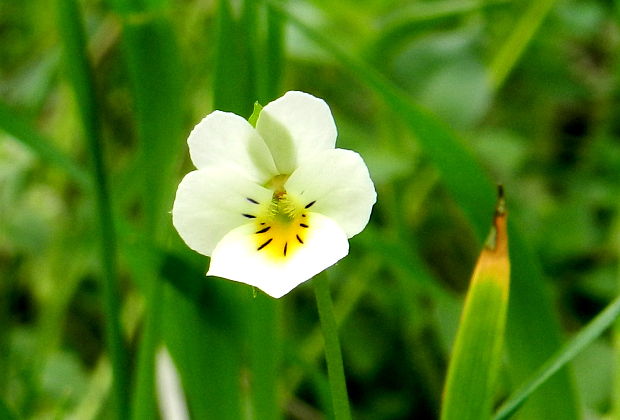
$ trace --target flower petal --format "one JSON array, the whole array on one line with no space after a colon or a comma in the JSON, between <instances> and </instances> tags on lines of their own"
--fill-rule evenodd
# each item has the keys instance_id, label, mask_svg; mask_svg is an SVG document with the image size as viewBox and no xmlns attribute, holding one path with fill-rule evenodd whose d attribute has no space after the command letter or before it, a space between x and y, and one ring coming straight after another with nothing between
<instances>
[{"instance_id":1,"label":"flower petal","mask_svg":"<svg viewBox=\"0 0 620 420\"><path fill-rule=\"evenodd\" d=\"M215 111L204 118L191 132L188 141L189 148L192 161L197 168L201 169L216 165L220 166L224 164L232 166L245 173L249 178L262 184L277 173L271 154L266 144L254 128L244 118L232 113Z\"/></svg>"},{"instance_id":2,"label":"flower petal","mask_svg":"<svg viewBox=\"0 0 620 420\"><path fill-rule=\"evenodd\" d=\"M254 218L264 207L270 204L272 196L272 192L252 181L230 167L217 167L213 166L190 172L183 179L178 188L173 206L172 215L173 224L181 237L190 248L204 255L210 255L217 243L230 231Z\"/></svg>"},{"instance_id":3,"label":"flower petal","mask_svg":"<svg viewBox=\"0 0 620 420\"><path fill-rule=\"evenodd\" d=\"M306 93L295 91L290 91L283 96L266 105L262 110L257 121L256 128L268 146L273 156L277 168L281 174L290 174L304 160L311 157L319 151L334 148L337 135L337 130L329 106L322 100Z\"/></svg>"},{"instance_id":4,"label":"flower petal","mask_svg":"<svg viewBox=\"0 0 620 420\"><path fill-rule=\"evenodd\" d=\"M221 277L255 286L275 298L281 297L297 286L335 263L348 254L348 243L345 232L331 219L322 215L314 213L308 213L308 228L305 232L303 244L290 254L280 257L274 257L272 253L266 252L266 248L257 249L256 234L256 227L252 222L239 227L230 232L217 244L212 256L208 275Z\"/></svg>"},{"instance_id":5,"label":"flower petal","mask_svg":"<svg viewBox=\"0 0 620 420\"><path fill-rule=\"evenodd\" d=\"M369 220L372 208L376 200L376 193L366 165L358 153L343 149L335 149L320 152L302 164L290 177L285 184L285 189L302 203L313 211L324 215L336 221L349 237L356 235L365 227Z\"/></svg>"}]
</instances>

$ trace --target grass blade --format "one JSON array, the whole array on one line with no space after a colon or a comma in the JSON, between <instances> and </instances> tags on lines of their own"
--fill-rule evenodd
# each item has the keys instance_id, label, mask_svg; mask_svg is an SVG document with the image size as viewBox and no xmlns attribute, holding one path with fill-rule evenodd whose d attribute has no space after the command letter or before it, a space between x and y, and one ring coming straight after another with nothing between
<instances>
[{"instance_id":1,"label":"grass blade","mask_svg":"<svg viewBox=\"0 0 620 420\"><path fill-rule=\"evenodd\" d=\"M331 296L327 277L325 273L317 276L313 279L315 294L325 345L325 356L327 364L330 389L333 410L335 420L350 420L351 416L341 351L338 335L338 330Z\"/></svg>"},{"instance_id":2,"label":"grass blade","mask_svg":"<svg viewBox=\"0 0 620 420\"><path fill-rule=\"evenodd\" d=\"M489 68L489 77L492 85L495 90L499 89L504 82L532 39L536 32L540 27L543 21L555 3L555 0L542 0L540 1L531 1L529 5L518 21L514 26L514 29L491 62Z\"/></svg>"},{"instance_id":3,"label":"grass blade","mask_svg":"<svg viewBox=\"0 0 620 420\"><path fill-rule=\"evenodd\" d=\"M4 131L8 134L27 147L42 159L62 169L75 181L83 187L92 188L92 178L85 170L80 167L67 155L55 146L52 141L41 134L28 122L19 115L11 110L6 104L0 103L0 129Z\"/></svg>"},{"instance_id":4,"label":"grass blade","mask_svg":"<svg viewBox=\"0 0 620 420\"><path fill-rule=\"evenodd\" d=\"M1 398L0 401L0 418L7 420L13 420L17 418Z\"/></svg>"},{"instance_id":5,"label":"grass blade","mask_svg":"<svg viewBox=\"0 0 620 420\"><path fill-rule=\"evenodd\" d=\"M441 416L441 420L483 420L490 419L492 410L495 383L501 358L508 301L510 266L508 254L508 242L504 199L500 196L491 235L478 260L467 295L452 354L445 386Z\"/></svg>"},{"instance_id":6,"label":"grass blade","mask_svg":"<svg viewBox=\"0 0 620 420\"><path fill-rule=\"evenodd\" d=\"M494 417L494 420L505 420L511 417L534 392L540 389L541 385L547 381L560 370L607 329L611 326L620 314L620 297L618 297L613 301L586 326L549 359L532 375L530 379L518 388L501 406Z\"/></svg>"},{"instance_id":7,"label":"grass blade","mask_svg":"<svg viewBox=\"0 0 620 420\"><path fill-rule=\"evenodd\" d=\"M58 0L58 20L65 51L65 58L69 74L79 107L85 134L92 161L95 184L95 197L101 243L101 259L103 267L103 304L106 316L106 336L113 372L113 395L118 418L122 417L128 410L129 383L128 356L123 338L120 317L121 297L118 289L119 281L117 272L116 239L109 193L107 176L104 163L101 133L98 116L98 108L87 54L85 37L77 5L74 0Z\"/></svg>"},{"instance_id":8,"label":"grass blade","mask_svg":"<svg viewBox=\"0 0 620 420\"><path fill-rule=\"evenodd\" d=\"M241 3L241 13L239 17L233 16L233 1L222 0L218 3L216 47L216 56L213 88L215 109L232 112L244 116L249 116L256 101L266 102L274 99L279 71L272 74L266 73L272 69L265 66L265 62L279 66L281 44L271 44L269 50L262 34L269 33L275 29L271 26L265 31L259 30L259 24L263 22L258 16L265 10L263 1L246 0ZM249 362L251 374L249 393L254 417L267 420L275 420L281 417L278 401L278 375L280 368L281 339L278 332L280 302L259 293L251 302L242 302L230 299L231 305L246 305L250 308L244 328L249 329L245 335L249 340Z\"/></svg>"}]
</instances>

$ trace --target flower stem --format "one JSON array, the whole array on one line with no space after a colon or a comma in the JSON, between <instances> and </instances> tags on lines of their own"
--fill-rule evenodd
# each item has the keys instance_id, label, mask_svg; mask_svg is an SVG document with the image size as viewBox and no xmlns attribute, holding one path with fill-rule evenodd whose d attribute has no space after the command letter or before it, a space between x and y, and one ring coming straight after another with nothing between
<instances>
[{"instance_id":1,"label":"flower stem","mask_svg":"<svg viewBox=\"0 0 620 420\"><path fill-rule=\"evenodd\" d=\"M328 280L326 275L322 274L314 278L315 295L325 344L325 356L327 364L329 382L334 413L335 420L351 420L351 415L346 386L343 363L332 299L330 293Z\"/></svg>"}]
</instances>

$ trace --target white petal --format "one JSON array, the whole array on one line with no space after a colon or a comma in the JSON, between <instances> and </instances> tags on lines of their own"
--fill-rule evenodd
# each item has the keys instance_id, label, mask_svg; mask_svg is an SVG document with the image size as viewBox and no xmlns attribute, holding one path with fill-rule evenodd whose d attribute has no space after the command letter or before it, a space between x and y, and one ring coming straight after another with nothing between
<instances>
[{"instance_id":1,"label":"white petal","mask_svg":"<svg viewBox=\"0 0 620 420\"><path fill-rule=\"evenodd\" d=\"M279 172L283 174L290 174L304 159L312 157L318 151L334 148L337 135L337 130L329 107L323 100L306 93L294 91L290 91L280 98L266 105L261 112L257 121L256 128L270 149Z\"/></svg>"},{"instance_id":2,"label":"white petal","mask_svg":"<svg viewBox=\"0 0 620 420\"><path fill-rule=\"evenodd\" d=\"M361 231L368 223L373 205L376 201L376 193L366 165L358 153L343 149L335 149L321 152L303 163L290 177L285 185L285 189L299 200L304 205L315 202L309 210L320 213L336 221L346 233L348 237L352 237Z\"/></svg>"},{"instance_id":3,"label":"white petal","mask_svg":"<svg viewBox=\"0 0 620 420\"><path fill-rule=\"evenodd\" d=\"M253 127L244 119L236 114L219 111L215 111L204 118L192 131L188 139L189 150L192 161L198 169L207 168L214 165L220 166L226 164L246 173L249 178L262 184L276 174L275 166L268 147Z\"/></svg>"},{"instance_id":4,"label":"white petal","mask_svg":"<svg viewBox=\"0 0 620 420\"><path fill-rule=\"evenodd\" d=\"M272 192L250 180L243 175L228 167L210 167L188 173L179 184L173 206L172 215L173 223L179 234L188 246L201 254L210 255L216 245L228 232L241 225L248 222L249 218L244 215L256 215L264 205L269 205L272 197ZM257 201L262 204L254 204L249 199Z\"/></svg>"},{"instance_id":5,"label":"white petal","mask_svg":"<svg viewBox=\"0 0 620 420\"><path fill-rule=\"evenodd\" d=\"M275 298L281 297L297 286L335 263L348 254L348 242L345 234L337 223L327 217L314 213L308 213L309 224L303 244L287 257L275 258L264 250L257 250L255 236L256 226L250 223L235 229L225 236L217 245L213 253L209 270L207 274L225 278L255 286Z\"/></svg>"}]
</instances>

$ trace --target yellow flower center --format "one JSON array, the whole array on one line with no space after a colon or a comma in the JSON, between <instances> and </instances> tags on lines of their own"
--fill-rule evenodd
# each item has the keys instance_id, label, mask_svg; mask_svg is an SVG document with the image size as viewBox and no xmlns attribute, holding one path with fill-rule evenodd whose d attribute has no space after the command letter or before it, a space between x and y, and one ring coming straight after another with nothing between
<instances>
[{"instance_id":1,"label":"yellow flower center","mask_svg":"<svg viewBox=\"0 0 620 420\"><path fill-rule=\"evenodd\" d=\"M273 259L280 260L289 258L305 244L311 224L311 213L307 210L315 204L315 200L304 205L288 194L284 188L284 184L288 178L288 175L277 175L265 185L274 191L272 198L270 203L260 203L250 197L246 199L257 206L257 212L253 214L242 214L248 218L254 219L256 229L253 235L257 252L261 252Z\"/></svg>"}]
</instances>

